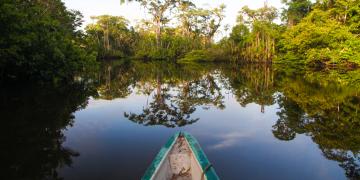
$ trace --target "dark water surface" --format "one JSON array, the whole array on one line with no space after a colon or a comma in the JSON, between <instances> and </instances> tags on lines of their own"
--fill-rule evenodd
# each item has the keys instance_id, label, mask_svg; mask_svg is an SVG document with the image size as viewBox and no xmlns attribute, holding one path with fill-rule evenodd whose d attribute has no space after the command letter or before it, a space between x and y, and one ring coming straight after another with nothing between
<instances>
[{"instance_id":1,"label":"dark water surface","mask_svg":"<svg viewBox=\"0 0 360 180\"><path fill-rule=\"evenodd\" d=\"M230 180L245 179L360 179L360 72L295 72L277 67L228 65L222 64L196 64L180 65L161 63L133 63L113 62L103 66L101 72L93 79L82 84L62 87L21 86L1 89L2 143L1 153L6 179L108 179L125 180L139 179L161 147L171 135L178 131L187 131L196 137L221 178Z\"/></svg>"}]
</instances>

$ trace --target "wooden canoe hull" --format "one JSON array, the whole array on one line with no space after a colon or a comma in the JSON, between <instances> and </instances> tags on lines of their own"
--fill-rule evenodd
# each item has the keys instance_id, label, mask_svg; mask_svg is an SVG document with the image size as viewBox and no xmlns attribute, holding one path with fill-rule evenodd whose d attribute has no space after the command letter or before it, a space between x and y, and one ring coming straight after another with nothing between
<instances>
[{"instance_id":1,"label":"wooden canoe hull","mask_svg":"<svg viewBox=\"0 0 360 180\"><path fill-rule=\"evenodd\" d=\"M188 133L184 132L179 132L172 136L167 142L161 149L147 170L141 180L159 180L178 179L185 180L189 179L200 180L218 180L219 178L216 173L214 169L201 148L197 140L193 136Z\"/></svg>"}]
</instances>

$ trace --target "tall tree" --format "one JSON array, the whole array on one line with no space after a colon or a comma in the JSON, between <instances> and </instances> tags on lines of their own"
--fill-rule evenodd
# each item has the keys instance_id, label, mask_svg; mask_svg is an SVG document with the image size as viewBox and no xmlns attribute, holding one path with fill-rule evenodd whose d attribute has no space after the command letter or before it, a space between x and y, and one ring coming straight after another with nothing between
<instances>
[{"instance_id":1,"label":"tall tree","mask_svg":"<svg viewBox=\"0 0 360 180\"><path fill-rule=\"evenodd\" d=\"M282 15L282 19L286 22L289 27L291 27L295 25L300 22L300 20L306 16L311 10L311 8L312 4L310 0L282 0L282 4L283 2L287 7L283 9Z\"/></svg>"},{"instance_id":2,"label":"tall tree","mask_svg":"<svg viewBox=\"0 0 360 180\"><path fill-rule=\"evenodd\" d=\"M162 30L165 25L170 21L170 15L175 7L184 1L185 0L127 0L130 2L135 1L140 3L144 8L148 10L148 13L152 16L152 20L155 26L156 42L158 49L161 45L161 40ZM121 0L121 4L125 2L125 0Z\"/></svg>"},{"instance_id":3,"label":"tall tree","mask_svg":"<svg viewBox=\"0 0 360 180\"><path fill-rule=\"evenodd\" d=\"M278 13L276 7L269 6L265 3L263 7L258 9L251 9L247 6L244 6L239 13L237 24L233 29L233 32L231 32L229 40L232 42L229 44L236 44L237 46L238 55L242 60L260 62L271 62L275 55L275 43L278 38L279 30L279 26L273 22L277 17Z\"/></svg>"},{"instance_id":4,"label":"tall tree","mask_svg":"<svg viewBox=\"0 0 360 180\"><path fill-rule=\"evenodd\" d=\"M94 45L98 53L98 56L102 58L111 57L124 57L128 56L132 54L132 50L136 40L136 34L132 28L128 28L128 22L123 16L117 16L104 15L100 16L93 16L90 18L96 22L88 25L85 29L89 38L90 44Z\"/></svg>"},{"instance_id":5,"label":"tall tree","mask_svg":"<svg viewBox=\"0 0 360 180\"><path fill-rule=\"evenodd\" d=\"M180 28L186 35L191 37L198 36L202 37L205 45L209 45L217 32L218 32L222 22L225 17L224 15L224 11L226 7L223 3L218 7L211 9L197 8L194 4L190 3L184 3L179 7L180 13L179 17L180 23Z\"/></svg>"},{"instance_id":6,"label":"tall tree","mask_svg":"<svg viewBox=\"0 0 360 180\"><path fill-rule=\"evenodd\" d=\"M210 44L211 41L215 35L218 31L224 18L225 18L224 13L224 11L226 7L224 4L222 4L218 7L210 10L201 10L209 15L205 16L201 25L202 25L202 30L206 39L205 44Z\"/></svg>"}]
</instances>

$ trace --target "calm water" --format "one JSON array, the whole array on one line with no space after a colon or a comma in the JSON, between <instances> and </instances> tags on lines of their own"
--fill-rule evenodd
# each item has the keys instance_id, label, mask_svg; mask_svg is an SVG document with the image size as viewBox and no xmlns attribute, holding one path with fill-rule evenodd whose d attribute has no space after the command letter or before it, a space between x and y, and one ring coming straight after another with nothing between
<instances>
[{"instance_id":1,"label":"calm water","mask_svg":"<svg viewBox=\"0 0 360 180\"><path fill-rule=\"evenodd\" d=\"M228 65L220 64L196 64L180 65L161 63L133 63L114 62L104 65L100 73L90 81L77 85L58 87L23 86L1 88L2 143L1 154L5 179L130 179L139 179L161 147L171 135L178 131L188 131L196 137L221 178L230 180L245 179L360 179L360 72L353 71L347 73L335 71L329 72L297 73L277 67Z\"/></svg>"}]
</instances>

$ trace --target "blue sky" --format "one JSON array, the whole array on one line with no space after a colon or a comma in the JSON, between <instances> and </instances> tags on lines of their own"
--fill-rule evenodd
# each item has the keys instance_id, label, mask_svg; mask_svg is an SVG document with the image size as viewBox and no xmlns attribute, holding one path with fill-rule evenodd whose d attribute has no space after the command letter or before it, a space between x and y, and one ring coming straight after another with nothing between
<instances>
[{"instance_id":1,"label":"blue sky","mask_svg":"<svg viewBox=\"0 0 360 180\"><path fill-rule=\"evenodd\" d=\"M146 13L146 11L136 3L129 3L120 5L120 0L64 0L63 1L68 8L73 9L80 10L83 14L85 18L85 24L91 23L90 16L107 14L112 15L123 16L131 21L131 25L135 25L135 23L141 19L149 17ZM230 25L230 27L235 24L238 11L242 8L240 7L247 5L251 8L258 8L264 5L265 0L224 0L220 1L198 0L192 1L199 7L214 7L218 6L222 3L226 5L225 13L226 17L224 20L223 25ZM268 0L268 4L276 7L280 9L282 7L281 0Z\"/></svg>"}]
</instances>

